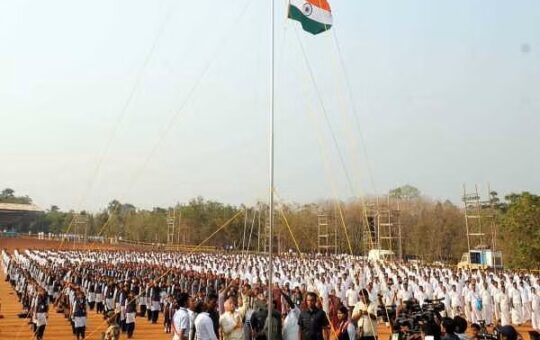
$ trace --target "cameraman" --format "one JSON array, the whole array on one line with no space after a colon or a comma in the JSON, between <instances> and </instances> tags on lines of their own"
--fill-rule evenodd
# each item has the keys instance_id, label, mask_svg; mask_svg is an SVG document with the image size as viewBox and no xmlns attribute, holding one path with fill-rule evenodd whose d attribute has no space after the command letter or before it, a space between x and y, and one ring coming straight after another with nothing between
<instances>
[{"instance_id":1,"label":"cameraman","mask_svg":"<svg viewBox=\"0 0 540 340\"><path fill-rule=\"evenodd\" d=\"M522 340L523 338L516 330L513 326L507 325L508 326L504 326L499 330L500 338L502 340Z\"/></svg>"},{"instance_id":2,"label":"cameraman","mask_svg":"<svg viewBox=\"0 0 540 340\"><path fill-rule=\"evenodd\" d=\"M442 336L441 340L460 340L460 339L455 333L455 323L453 319L449 318L445 317L447 318L443 318L442 323L442 330L444 335Z\"/></svg>"},{"instance_id":3,"label":"cameraman","mask_svg":"<svg viewBox=\"0 0 540 340\"><path fill-rule=\"evenodd\" d=\"M420 333L411 331L411 326L410 321L406 320L404 320L399 322L399 328L398 339L396 340L421 340L422 338ZM397 339L392 339L395 340Z\"/></svg>"},{"instance_id":4,"label":"cameraman","mask_svg":"<svg viewBox=\"0 0 540 340\"><path fill-rule=\"evenodd\" d=\"M422 339L427 339L428 337L434 340L441 340L441 328L439 324L437 323L437 319L433 319L429 320L422 325Z\"/></svg>"},{"instance_id":5,"label":"cameraman","mask_svg":"<svg viewBox=\"0 0 540 340\"><path fill-rule=\"evenodd\" d=\"M462 340L469 340L468 336L466 335L467 325L468 327L467 321L463 318L459 316L455 316L453 320L454 320L455 328L455 334Z\"/></svg>"},{"instance_id":6,"label":"cameraman","mask_svg":"<svg viewBox=\"0 0 540 340\"><path fill-rule=\"evenodd\" d=\"M481 328L479 324L475 323L473 323L470 328L471 328L471 335L469 339L470 340L480 340L479 333L480 335L480 330Z\"/></svg>"}]
</instances>

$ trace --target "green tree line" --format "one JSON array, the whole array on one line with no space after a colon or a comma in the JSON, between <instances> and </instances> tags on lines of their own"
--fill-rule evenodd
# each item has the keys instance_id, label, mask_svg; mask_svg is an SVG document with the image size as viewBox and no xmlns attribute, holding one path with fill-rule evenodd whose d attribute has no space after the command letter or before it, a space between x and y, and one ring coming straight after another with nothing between
<instances>
[{"instance_id":1,"label":"green tree line","mask_svg":"<svg viewBox=\"0 0 540 340\"><path fill-rule=\"evenodd\" d=\"M337 232L330 243L336 240L338 251L365 254L365 231L369 226L369 210L378 202L382 205L389 201L393 210L399 201L402 255L428 261L441 261L456 263L467 249L465 220L463 207L448 201L437 201L422 196L419 190L411 186L404 186L390 191L388 197L349 201L324 201L305 204L281 203L276 206L275 225L275 248L284 251L298 247L303 251L318 251L318 218L325 213L330 230ZM78 230L79 226L73 223L75 215L74 211L62 211L58 206L52 206L44 212L22 218L11 225L2 228L22 232L83 233L143 242L167 242L169 208L140 209L132 204L113 200L101 211L94 213L78 212L89 217L87 230ZM204 244L215 246L233 246L254 251L265 249L268 208L264 203L259 203L253 207L235 206L199 197L174 207L175 225L174 241L178 243L199 244L237 214L235 219ZM490 196L489 213L494 215L497 249L502 250L505 266L517 268L540 268L540 196L527 192L512 194L500 199L494 191ZM2 192L0 201L21 202L10 188ZM30 203L31 199L24 195L23 199ZM397 252L398 244L394 243L393 249Z\"/></svg>"}]
</instances>

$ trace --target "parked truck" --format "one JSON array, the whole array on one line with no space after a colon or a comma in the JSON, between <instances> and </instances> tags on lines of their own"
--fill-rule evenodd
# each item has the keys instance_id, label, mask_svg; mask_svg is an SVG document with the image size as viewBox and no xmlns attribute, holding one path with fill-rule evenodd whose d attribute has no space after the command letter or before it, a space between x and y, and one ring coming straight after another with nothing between
<instances>
[{"instance_id":1,"label":"parked truck","mask_svg":"<svg viewBox=\"0 0 540 340\"><path fill-rule=\"evenodd\" d=\"M458 264L458 268L463 269L503 269L502 256L502 252L498 251L494 251L489 249L473 249L468 252L463 253L461 261Z\"/></svg>"}]
</instances>

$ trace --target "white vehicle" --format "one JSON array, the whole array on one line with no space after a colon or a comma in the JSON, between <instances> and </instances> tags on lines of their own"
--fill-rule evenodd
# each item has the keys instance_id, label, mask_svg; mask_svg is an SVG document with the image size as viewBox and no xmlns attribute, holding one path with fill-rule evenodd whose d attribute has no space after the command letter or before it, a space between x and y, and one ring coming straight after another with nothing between
<instances>
[{"instance_id":1,"label":"white vehicle","mask_svg":"<svg viewBox=\"0 0 540 340\"><path fill-rule=\"evenodd\" d=\"M474 249L467 253L463 253L461 261L458 264L458 268L463 269L503 269L502 258L502 252L498 251L493 251L489 249Z\"/></svg>"},{"instance_id":2,"label":"white vehicle","mask_svg":"<svg viewBox=\"0 0 540 340\"><path fill-rule=\"evenodd\" d=\"M368 256L368 260L371 261L380 261L378 260L387 261L393 261L395 258L395 254L394 252L390 250L377 249L373 249L369 251Z\"/></svg>"}]
</instances>

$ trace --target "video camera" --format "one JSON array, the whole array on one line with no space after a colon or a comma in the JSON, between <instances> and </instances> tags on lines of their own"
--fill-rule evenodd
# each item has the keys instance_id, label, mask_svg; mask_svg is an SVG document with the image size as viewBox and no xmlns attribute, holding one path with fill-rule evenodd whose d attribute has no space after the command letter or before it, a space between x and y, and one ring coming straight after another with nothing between
<instances>
[{"instance_id":1,"label":"video camera","mask_svg":"<svg viewBox=\"0 0 540 340\"><path fill-rule=\"evenodd\" d=\"M478 334L478 338L480 339L491 340L497 340L499 339L499 335L494 332L493 334L487 333Z\"/></svg>"},{"instance_id":2,"label":"video camera","mask_svg":"<svg viewBox=\"0 0 540 340\"><path fill-rule=\"evenodd\" d=\"M377 312L376 315L381 318L386 322L390 322L388 321L393 320L396 318L397 311L397 307L394 303L394 305L388 306L379 305L377 308Z\"/></svg>"},{"instance_id":3,"label":"video camera","mask_svg":"<svg viewBox=\"0 0 540 340\"><path fill-rule=\"evenodd\" d=\"M494 328L493 333L489 333L487 329L486 324L484 320L479 320L478 323L480 326L480 330L478 334L478 338L480 339L489 340L499 340L500 338L499 328Z\"/></svg>"},{"instance_id":4,"label":"video camera","mask_svg":"<svg viewBox=\"0 0 540 340\"><path fill-rule=\"evenodd\" d=\"M424 304L422 306L423 310L427 311L438 312L438 313L445 310L445 306L443 302L441 301L445 300L442 298L440 299L426 299Z\"/></svg>"},{"instance_id":5,"label":"video camera","mask_svg":"<svg viewBox=\"0 0 540 340\"><path fill-rule=\"evenodd\" d=\"M433 300L426 300L421 306L416 300L406 301L404 308L400 310L399 316L392 324L392 328L393 332L399 332L402 325L408 325L411 333L418 333L424 330L424 326L428 324L433 324L441 319L440 312L446 309L441 299L435 299Z\"/></svg>"}]
</instances>

